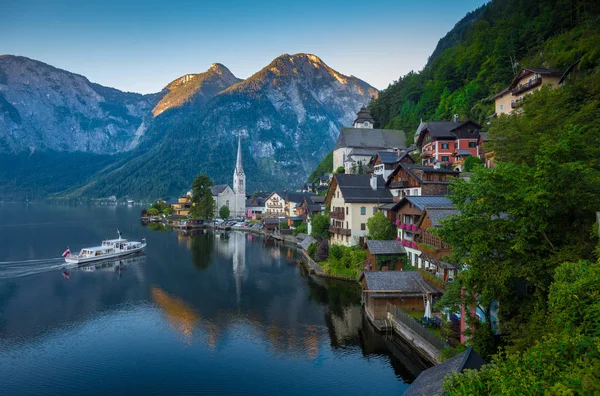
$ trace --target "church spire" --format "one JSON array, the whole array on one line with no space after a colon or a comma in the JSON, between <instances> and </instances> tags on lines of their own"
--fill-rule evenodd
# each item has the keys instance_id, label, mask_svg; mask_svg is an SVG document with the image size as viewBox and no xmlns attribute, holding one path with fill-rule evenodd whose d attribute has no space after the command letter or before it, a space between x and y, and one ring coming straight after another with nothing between
<instances>
[{"instance_id":1,"label":"church spire","mask_svg":"<svg viewBox=\"0 0 600 396\"><path fill-rule=\"evenodd\" d=\"M241 134L238 134L238 145L237 156L235 172L239 174L243 174L244 173L243 169L242 160L241 138Z\"/></svg>"}]
</instances>

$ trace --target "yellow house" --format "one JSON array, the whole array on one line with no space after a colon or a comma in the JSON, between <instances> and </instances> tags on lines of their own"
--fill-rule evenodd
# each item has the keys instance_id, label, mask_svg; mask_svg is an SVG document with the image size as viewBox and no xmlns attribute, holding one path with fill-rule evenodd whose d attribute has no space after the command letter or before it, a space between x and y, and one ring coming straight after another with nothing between
<instances>
[{"instance_id":1,"label":"yellow house","mask_svg":"<svg viewBox=\"0 0 600 396\"><path fill-rule=\"evenodd\" d=\"M177 203L171 204L172 209L174 214L184 216L188 216L190 209L192 205L192 194L190 190L185 196L180 196Z\"/></svg>"},{"instance_id":2,"label":"yellow house","mask_svg":"<svg viewBox=\"0 0 600 396\"><path fill-rule=\"evenodd\" d=\"M358 244L362 246L368 234L367 220L377 213L377 208L382 204L391 203L393 199L392 194L385 187L385 182L382 176L354 174L336 174L333 178L325 200L326 205L330 206L330 245L341 245L350 246Z\"/></svg>"},{"instance_id":3,"label":"yellow house","mask_svg":"<svg viewBox=\"0 0 600 396\"><path fill-rule=\"evenodd\" d=\"M502 114L509 114L519 107L525 97L539 90L541 86L548 85L554 88L559 86L560 81L563 76L563 72L557 69L535 68L523 68L517 75L509 87L508 87L493 97L495 104L495 115L498 116Z\"/></svg>"}]
</instances>

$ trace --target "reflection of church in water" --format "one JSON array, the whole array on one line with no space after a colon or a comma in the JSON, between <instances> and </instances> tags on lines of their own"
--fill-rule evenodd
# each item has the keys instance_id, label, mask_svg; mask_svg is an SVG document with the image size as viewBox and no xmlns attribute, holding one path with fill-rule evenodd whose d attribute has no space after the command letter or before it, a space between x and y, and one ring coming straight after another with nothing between
<instances>
[{"instance_id":1,"label":"reflection of church in water","mask_svg":"<svg viewBox=\"0 0 600 396\"><path fill-rule=\"evenodd\" d=\"M227 234L228 238L224 239L224 235L220 235L218 241L215 246L215 252L224 258L232 260L233 278L235 283L236 297L238 305L241 303L242 283L246 280L248 276L246 264L246 238L253 235L239 232L232 232Z\"/></svg>"}]
</instances>

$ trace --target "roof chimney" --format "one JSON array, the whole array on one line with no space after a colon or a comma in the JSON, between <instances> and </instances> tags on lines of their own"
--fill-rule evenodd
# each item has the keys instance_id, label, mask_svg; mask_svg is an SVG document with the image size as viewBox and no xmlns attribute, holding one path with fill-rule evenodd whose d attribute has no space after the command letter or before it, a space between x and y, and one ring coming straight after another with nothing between
<instances>
[{"instance_id":1,"label":"roof chimney","mask_svg":"<svg viewBox=\"0 0 600 396\"><path fill-rule=\"evenodd\" d=\"M459 114L454 114L453 122L454 121L456 123L460 122L459 121Z\"/></svg>"},{"instance_id":2,"label":"roof chimney","mask_svg":"<svg viewBox=\"0 0 600 396\"><path fill-rule=\"evenodd\" d=\"M378 176L374 174L372 174L370 178L370 183L371 187L373 190L377 190L378 186L377 184Z\"/></svg>"}]
</instances>

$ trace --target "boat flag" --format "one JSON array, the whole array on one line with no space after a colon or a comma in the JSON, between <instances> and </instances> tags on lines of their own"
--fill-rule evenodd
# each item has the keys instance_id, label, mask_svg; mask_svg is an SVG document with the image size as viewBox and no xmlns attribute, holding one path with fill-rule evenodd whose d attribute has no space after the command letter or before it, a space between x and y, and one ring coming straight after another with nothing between
<instances>
[{"instance_id":1,"label":"boat flag","mask_svg":"<svg viewBox=\"0 0 600 396\"><path fill-rule=\"evenodd\" d=\"M142 238L142 242L145 243L146 242L146 238L144 238L146 237Z\"/></svg>"},{"instance_id":2,"label":"boat flag","mask_svg":"<svg viewBox=\"0 0 600 396\"><path fill-rule=\"evenodd\" d=\"M68 246L62 255L62 257L65 257L71 253L69 248Z\"/></svg>"}]
</instances>

